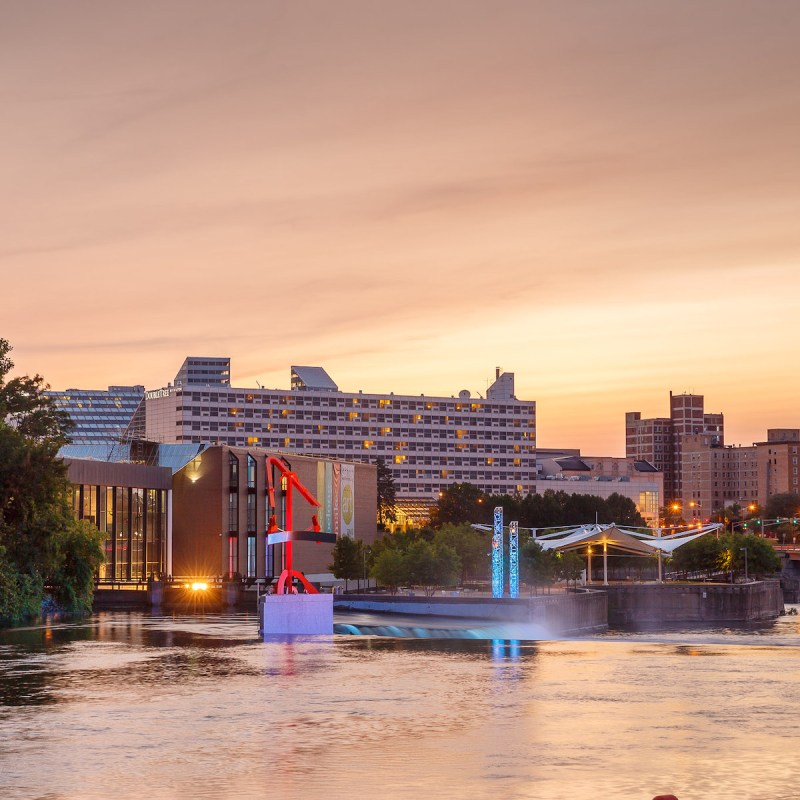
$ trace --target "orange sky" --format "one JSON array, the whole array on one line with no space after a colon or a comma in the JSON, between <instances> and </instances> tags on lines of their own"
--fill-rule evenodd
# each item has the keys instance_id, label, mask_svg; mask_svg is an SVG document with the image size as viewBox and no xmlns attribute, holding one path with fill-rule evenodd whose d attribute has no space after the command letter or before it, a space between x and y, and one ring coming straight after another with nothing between
<instances>
[{"instance_id":1,"label":"orange sky","mask_svg":"<svg viewBox=\"0 0 800 800\"><path fill-rule=\"evenodd\" d=\"M231 355L235 384L287 387L290 363L324 365L343 390L440 394L484 390L497 365L516 373L518 397L538 400L539 445L581 447L585 453L621 454L625 410L667 415L669 390L705 393L707 410L726 412L727 441L751 443L769 427L799 426L796 322L800 305L800 7L796 0L512 2L301 2L85 2L31 1L0 6L0 268L5 289L0 334L11 341L19 371L42 373L56 389L139 382L155 388L172 379L186 354Z\"/></svg>"}]
</instances>

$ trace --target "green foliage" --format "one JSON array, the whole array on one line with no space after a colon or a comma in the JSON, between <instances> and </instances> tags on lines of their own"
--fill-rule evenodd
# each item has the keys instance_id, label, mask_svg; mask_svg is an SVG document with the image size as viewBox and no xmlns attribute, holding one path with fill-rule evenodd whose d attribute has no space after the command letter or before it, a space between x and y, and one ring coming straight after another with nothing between
<instances>
[{"instance_id":1,"label":"green foliage","mask_svg":"<svg viewBox=\"0 0 800 800\"><path fill-rule=\"evenodd\" d=\"M443 524L441 529L436 532L434 540L437 544L442 544L452 548L459 558L460 564L460 583L464 583L471 579L485 579L489 569L489 563L487 534L477 531L469 524L456 525L451 523Z\"/></svg>"},{"instance_id":2,"label":"green foliage","mask_svg":"<svg viewBox=\"0 0 800 800\"><path fill-rule=\"evenodd\" d=\"M392 595L396 593L398 587L409 582L407 564L405 553L397 549L388 547L381 550L373 562L370 573L371 577L378 583L388 588Z\"/></svg>"},{"instance_id":3,"label":"green foliage","mask_svg":"<svg viewBox=\"0 0 800 800\"><path fill-rule=\"evenodd\" d=\"M0 545L0 626L19 623L38 614L40 610L43 594L43 582L37 574L21 574L7 558L4 549Z\"/></svg>"},{"instance_id":4,"label":"green foliage","mask_svg":"<svg viewBox=\"0 0 800 800\"><path fill-rule=\"evenodd\" d=\"M557 554L557 561L556 576L558 580L562 580L568 583L572 580L576 585L585 567L583 558L576 551L567 551Z\"/></svg>"},{"instance_id":5,"label":"green foliage","mask_svg":"<svg viewBox=\"0 0 800 800\"><path fill-rule=\"evenodd\" d=\"M53 587L55 600L62 607L85 612L91 612L95 572L104 561L103 542L104 535L91 523L81 521L69 526L59 532L56 538L58 553L58 564L49 581Z\"/></svg>"},{"instance_id":6,"label":"green foliage","mask_svg":"<svg viewBox=\"0 0 800 800\"><path fill-rule=\"evenodd\" d=\"M773 575L781 570L782 564L780 557L769 542L763 538L749 534L727 534L720 538L721 553L719 565L721 569L739 574L743 573L745 568L745 557L744 548L747 548L747 570L750 578L758 578Z\"/></svg>"},{"instance_id":7,"label":"green foliage","mask_svg":"<svg viewBox=\"0 0 800 800\"><path fill-rule=\"evenodd\" d=\"M69 419L42 393L47 388L40 376L6 379L14 364L9 357L10 347L6 340L0 338L0 619L5 623L18 621L39 613L44 595L44 583L51 585L57 602L67 611L85 611L91 607L91 589L93 573L103 558L98 532L76 522L67 500L68 483L65 466L57 457L58 449L66 440Z\"/></svg>"},{"instance_id":8,"label":"green foliage","mask_svg":"<svg viewBox=\"0 0 800 800\"><path fill-rule=\"evenodd\" d=\"M530 586L534 593L541 587L550 587L556 579L559 570L558 557L553 550L544 550L538 542L532 539L523 545L520 551L520 578Z\"/></svg>"},{"instance_id":9,"label":"green foliage","mask_svg":"<svg viewBox=\"0 0 800 800\"><path fill-rule=\"evenodd\" d=\"M432 513L434 527L440 527L448 523L491 523L493 507L500 506L504 509L504 519L518 521L521 527L540 529L581 524L597 520L601 523L615 523L622 526L644 527L646 523L637 510L635 502L615 492L606 499L594 495L570 494L564 491L548 489L543 494L485 496L475 485L463 483L452 485L443 491Z\"/></svg>"},{"instance_id":10,"label":"green foliage","mask_svg":"<svg viewBox=\"0 0 800 800\"><path fill-rule=\"evenodd\" d=\"M336 578L345 580L346 590L349 581L358 579L364 576L364 567L365 555L363 543L347 536L339 536L333 548L333 563L328 567Z\"/></svg>"},{"instance_id":11,"label":"green foliage","mask_svg":"<svg viewBox=\"0 0 800 800\"><path fill-rule=\"evenodd\" d=\"M672 556L670 563L672 569L685 574L694 573L700 573L707 578L722 569L721 561L723 549L722 540L710 535L705 535L679 547Z\"/></svg>"},{"instance_id":12,"label":"green foliage","mask_svg":"<svg viewBox=\"0 0 800 800\"><path fill-rule=\"evenodd\" d=\"M443 543L432 543L419 539L410 546L404 556L406 563L409 582L415 585L424 587L426 596L432 596L437 588L455 584L460 567L460 559L453 548Z\"/></svg>"},{"instance_id":13,"label":"green foliage","mask_svg":"<svg viewBox=\"0 0 800 800\"><path fill-rule=\"evenodd\" d=\"M377 471L377 511L379 527L383 529L387 523L392 523L396 521L397 517L395 506L396 502L396 485L391 471L386 465L383 457L378 457L376 461Z\"/></svg>"},{"instance_id":14,"label":"green foliage","mask_svg":"<svg viewBox=\"0 0 800 800\"><path fill-rule=\"evenodd\" d=\"M787 518L797 518L800 514L800 496L793 493L780 493L771 496L768 500L763 513L763 516L768 519Z\"/></svg>"},{"instance_id":15,"label":"green foliage","mask_svg":"<svg viewBox=\"0 0 800 800\"><path fill-rule=\"evenodd\" d=\"M445 524L455 524L485 522L490 511L484 493L474 485L467 483L455 483L442 491L438 501L432 510L432 523L435 529Z\"/></svg>"}]
</instances>

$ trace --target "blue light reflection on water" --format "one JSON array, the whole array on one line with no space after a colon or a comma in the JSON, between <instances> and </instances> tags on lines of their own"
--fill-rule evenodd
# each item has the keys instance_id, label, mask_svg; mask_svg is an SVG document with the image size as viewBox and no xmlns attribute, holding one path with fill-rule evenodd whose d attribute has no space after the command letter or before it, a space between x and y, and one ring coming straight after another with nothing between
<instances>
[{"instance_id":1,"label":"blue light reflection on water","mask_svg":"<svg viewBox=\"0 0 800 800\"><path fill-rule=\"evenodd\" d=\"M785 618L769 628L609 635L562 641L532 641L500 636L473 623L453 627L461 638L358 637L353 635L261 642L253 616L165 617L106 613L83 623L0 632L0 794L4 798L211 798L375 795L384 798L572 798L594 797L649 798L660 792L674 791L680 798L793 798L795 751L800 732L792 701L800 667L797 618ZM417 620L337 619L342 624L427 628ZM743 759L758 766L757 771L742 769Z\"/></svg>"}]
</instances>

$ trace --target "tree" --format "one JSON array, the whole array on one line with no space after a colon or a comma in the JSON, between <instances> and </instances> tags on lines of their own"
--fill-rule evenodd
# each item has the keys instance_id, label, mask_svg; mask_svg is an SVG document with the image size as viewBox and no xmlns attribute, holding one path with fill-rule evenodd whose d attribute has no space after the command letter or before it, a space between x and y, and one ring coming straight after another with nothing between
<instances>
[{"instance_id":1,"label":"tree","mask_svg":"<svg viewBox=\"0 0 800 800\"><path fill-rule=\"evenodd\" d=\"M557 569L557 559L553 551L543 549L539 542L532 539L523 545L520 551L520 568L522 580L529 584L535 594L539 586L551 586L555 578Z\"/></svg>"},{"instance_id":2,"label":"tree","mask_svg":"<svg viewBox=\"0 0 800 800\"><path fill-rule=\"evenodd\" d=\"M745 547L747 570L750 577L762 577L775 574L780 571L782 564L781 559L770 543L761 537L750 534L742 534L736 533L726 535L720 538L721 549L719 565L721 569L737 574L743 572L745 568Z\"/></svg>"},{"instance_id":3,"label":"tree","mask_svg":"<svg viewBox=\"0 0 800 800\"><path fill-rule=\"evenodd\" d=\"M482 522L487 520L491 512L487 510L486 495L477 487L468 483L455 483L441 491L437 503L432 509L432 523L434 528L438 528L447 523L456 524Z\"/></svg>"},{"instance_id":4,"label":"tree","mask_svg":"<svg viewBox=\"0 0 800 800\"><path fill-rule=\"evenodd\" d=\"M362 541L345 536L339 536L332 550L333 562L328 568L336 578L345 580L345 589L347 592L349 580L356 580L363 576L365 554Z\"/></svg>"},{"instance_id":5,"label":"tree","mask_svg":"<svg viewBox=\"0 0 800 800\"><path fill-rule=\"evenodd\" d=\"M459 557L460 565L460 584L464 583L470 578L480 577L481 579L485 578L488 571L488 563L486 534L478 532L470 525L465 523L458 525L448 523L436 532L434 540L437 544L442 544L451 547Z\"/></svg>"},{"instance_id":6,"label":"tree","mask_svg":"<svg viewBox=\"0 0 800 800\"><path fill-rule=\"evenodd\" d=\"M393 523L397 521L396 504L396 485L391 471L386 465L383 457L378 457L376 461L377 471L377 511L379 528L385 529L386 523Z\"/></svg>"},{"instance_id":7,"label":"tree","mask_svg":"<svg viewBox=\"0 0 800 800\"><path fill-rule=\"evenodd\" d=\"M91 612L95 572L104 561L103 541L105 535L89 522L81 521L60 531L56 540L58 554L57 565L49 582L53 585L57 602L64 607L86 612Z\"/></svg>"},{"instance_id":8,"label":"tree","mask_svg":"<svg viewBox=\"0 0 800 800\"><path fill-rule=\"evenodd\" d=\"M426 596L432 596L437 588L454 584L460 567L459 557L453 548L441 543L431 543L424 540L419 540L410 546L405 556L407 565L409 582L424 588Z\"/></svg>"},{"instance_id":9,"label":"tree","mask_svg":"<svg viewBox=\"0 0 800 800\"><path fill-rule=\"evenodd\" d=\"M672 568L687 575L691 573L702 573L706 579L721 569L720 560L722 556L723 547L720 539L710 535L705 535L682 545L674 551L670 562Z\"/></svg>"},{"instance_id":10,"label":"tree","mask_svg":"<svg viewBox=\"0 0 800 800\"><path fill-rule=\"evenodd\" d=\"M44 394L47 386L40 376L7 378L14 365L9 356L11 348L6 339L0 339L0 621L5 623L19 621L37 612L44 598L44 585L51 585L57 602L67 611L82 611L91 608L93 572L102 561L102 551L96 546L98 533L75 521L67 498L68 482L65 465L58 458L59 447L66 442L69 420Z\"/></svg>"},{"instance_id":11,"label":"tree","mask_svg":"<svg viewBox=\"0 0 800 800\"><path fill-rule=\"evenodd\" d=\"M576 585L584 569L584 562L582 557L575 551L565 551L557 554L557 568L556 575L559 580L563 580L567 582L573 581Z\"/></svg>"},{"instance_id":12,"label":"tree","mask_svg":"<svg viewBox=\"0 0 800 800\"><path fill-rule=\"evenodd\" d=\"M405 553L393 548L384 548L375 559L371 569L371 575L378 583L387 587L391 594L395 594L399 586L408 582L408 567Z\"/></svg>"},{"instance_id":13,"label":"tree","mask_svg":"<svg viewBox=\"0 0 800 800\"><path fill-rule=\"evenodd\" d=\"M798 518L800 515L800 496L793 493L779 493L769 497L764 510L764 515L767 519L792 518Z\"/></svg>"}]
</instances>

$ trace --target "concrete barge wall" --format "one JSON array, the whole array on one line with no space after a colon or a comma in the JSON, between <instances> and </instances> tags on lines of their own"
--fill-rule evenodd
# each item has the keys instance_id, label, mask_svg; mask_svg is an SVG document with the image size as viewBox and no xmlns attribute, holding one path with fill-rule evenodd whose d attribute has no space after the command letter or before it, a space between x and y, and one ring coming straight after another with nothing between
<instances>
[{"instance_id":1,"label":"concrete barge wall","mask_svg":"<svg viewBox=\"0 0 800 800\"><path fill-rule=\"evenodd\" d=\"M418 616L428 616L531 623L543 626L555 635L570 635L607 630L607 597L604 592L587 590L583 591L516 599L504 598L428 597L352 595L334 597L334 608L338 611L363 611Z\"/></svg>"},{"instance_id":2,"label":"concrete barge wall","mask_svg":"<svg viewBox=\"0 0 800 800\"><path fill-rule=\"evenodd\" d=\"M603 587L608 596L608 621L610 626L656 626L666 624L711 624L735 622L753 622L773 620L783 611L783 595L779 581L762 581L736 585L712 584L682 585L678 584L644 585L619 585Z\"/></svg>"}]
</instances>

